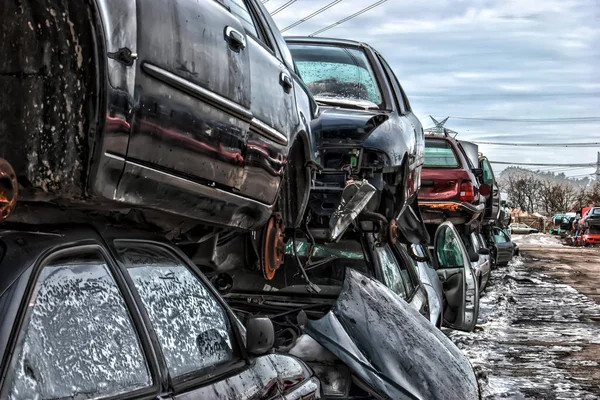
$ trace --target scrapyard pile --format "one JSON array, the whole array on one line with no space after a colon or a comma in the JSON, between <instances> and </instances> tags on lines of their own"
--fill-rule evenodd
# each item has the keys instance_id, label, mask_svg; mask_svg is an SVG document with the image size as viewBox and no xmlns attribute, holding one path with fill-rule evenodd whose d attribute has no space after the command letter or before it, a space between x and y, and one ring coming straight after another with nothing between
<instances>
[{"instance_id":1,"label":"scrapyard pile","mask_svg":"<svg viewBox=\"0 0 600 400\"><path fill-rule=\"evenodd\" d=\"M442 326L471 332L477 322L479 298L493 267L506 264L518 250L508 235L490 162L471 143L458 141L446 133L425 135L398 80L382 56L367 44L343 40L282 37L260 1L206 2L36 0L10 4L0 10L3 57L0 66L2 124L0 130L0 344L2 395L11 398L169 397L189 394L198 398L478 398L478 384L467 358L439 331Z\"/></svg>"},{"instance_id":2,"label":"scrapyard pile","mask_svg":"<svg viewBox=\"0 0 600 400\"><path fill-rule=\"evenodd\" d=\"M564 238L565 244L578 247L585 246L592 246L600 244L600 207L586 207L574 216L566 215L564 216L561 224L561 229L564 224L566 229L562 229L561 236Z\"/></svg>"}]
</instances>

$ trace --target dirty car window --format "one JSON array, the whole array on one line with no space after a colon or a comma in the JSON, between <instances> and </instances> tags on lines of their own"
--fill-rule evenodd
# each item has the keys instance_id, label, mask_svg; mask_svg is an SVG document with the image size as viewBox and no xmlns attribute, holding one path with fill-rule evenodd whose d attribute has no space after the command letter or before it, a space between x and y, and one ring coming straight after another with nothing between
<instances>
[{"instance_id":1,"label":"dirty car window","mask_svg":"<svg viewBox=\"0 0 600 400\"><path fill-rule=\"evenodd\" d=\"M233 347L231 329L225 310L207 289L199 278L192 273L183 263L167 252L155 246L125 244L117 243L117 247L145 307L162 348L171 376L176 377L233 361L235 357Z\"/></svg>"},{"instance_id":2,"label":"dirty car window","mask_svg":"<svg viewBox=\"0 0 600 400\"><path fill-rule=\"evenodd\" d=\"M7 380L9 389L7 397L13 399L97 398L119 395L153 385L152 381L135 331L124 301L100 254L93 252L84 256L70 257L57 260L43 268L37 280L33 295L29 302L23 330L20 335L14 360Z\"/></svg>"},{"instance_id":3,"label":"dirty car window","mask_svg":"<svg viewBox=\"0 0 600 400\"><path fill-rule=\"evenodd\" d=\"M302 78L316 99L345 99L371 102L376 107L382 103L382 99L375 75L364 52L355 48L337 46L301 45L290 44L289 46Z\"/></svg>"},{"instance_id":4,"label":"dirty car window","mask_svg":"<svg viewBox=\"0 0 600 400\"><path fill-rule=\"evenodd\" d=\"M443 168L456 168L460 166L450 143L445 140L426 138L425 142L424 161L424 167Z\"/></svg>"}]
</instances>

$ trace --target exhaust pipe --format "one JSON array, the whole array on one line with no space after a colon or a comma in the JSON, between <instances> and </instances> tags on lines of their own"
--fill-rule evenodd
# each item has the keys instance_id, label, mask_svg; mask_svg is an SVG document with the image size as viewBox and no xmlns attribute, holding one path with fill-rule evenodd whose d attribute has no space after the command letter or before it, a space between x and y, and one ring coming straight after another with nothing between
<instances>
[{"instance_id":1,"label":"exhaust pipe","mask_svg":"<svg viewBox=\"0 0 600 400\"><path fill-rule=\"evenodd\" d=\"M18 187L17 179L14 170L8 161L0 157L0 223L7 219L13 211L17 203Z\"/></svg>"}]
</instances>

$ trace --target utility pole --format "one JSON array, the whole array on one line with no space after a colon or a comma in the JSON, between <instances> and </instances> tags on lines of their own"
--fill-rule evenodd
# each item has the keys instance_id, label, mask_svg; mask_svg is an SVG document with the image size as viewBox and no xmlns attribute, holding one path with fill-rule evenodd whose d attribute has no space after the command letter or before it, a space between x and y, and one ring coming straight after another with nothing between
<instances>
[{"instance_id":1,"label":"utility pole","mask_svg":"<svg viewBox=\"0 0 600 400\"><path fill-rule=\"evenodd\" d=\"M597 167L595 175L596 176L596 180L597 182L600 181L600 152L598 152L597 159Z\"/></svg>"}]
</instances>

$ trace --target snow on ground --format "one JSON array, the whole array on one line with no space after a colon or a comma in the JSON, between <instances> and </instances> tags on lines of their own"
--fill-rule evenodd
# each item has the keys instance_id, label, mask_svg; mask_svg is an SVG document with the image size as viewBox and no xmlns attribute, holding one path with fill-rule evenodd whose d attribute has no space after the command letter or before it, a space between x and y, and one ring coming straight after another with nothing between
<instances>
[{"instance_id":1,"label":"snow on ground","mask_svg":"<svg viewBox=\"0 0 600 400\"><path fill-rule=\"evenodd\" d=\"M484 399L600 399L600 320L600 306L571 287L545 275L543 269L530 267L532 260L518 256L507 267L494 270L488 287L481 298L478 325L473 333L445 330L445 332L470 360L478 378ZM549 264L557 261L547 260Z\"/></svg>"},{"instance_id":2,"label":"snow on ground","mask_svg":"<svg viewBox=\"0 0 600 400\"><path fill-rule=\"evenodd\" d=\"M553 247L562 247L560 236L556 235L552 235L541 233L532 233L534 234L522 235L513 234L511 238L513 242L521 246L530 246Z\"/></svg>"}]
</instances>

